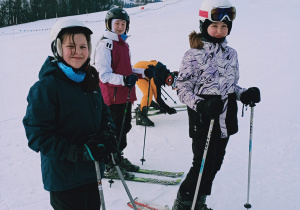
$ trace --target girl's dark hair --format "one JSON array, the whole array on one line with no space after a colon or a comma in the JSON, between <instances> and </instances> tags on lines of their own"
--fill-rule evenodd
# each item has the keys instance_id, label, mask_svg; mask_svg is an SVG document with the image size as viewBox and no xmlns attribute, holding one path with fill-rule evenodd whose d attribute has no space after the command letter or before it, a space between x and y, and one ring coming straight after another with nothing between
<instances>
[{"instance_id":1,"label":"girl's dark hair","mask_svg":"<svg viewBox=\"0 0 300 210\"><path fill-rule=\"evenodd\" d=\"M61 43L63 43L65 37L70 36L71 36L72 41L75 45L74 38L75 34L84 34L86 38L88 45L89 46L90 46L91 38L90 33L86 28L82 27L72 27L70 28L66 28L62 29L60 33L59 33L57 37L61 40ZM76 47L74 52L75 53L76 51ZM88 49L89 51L93 49Z\"/></svg>"}]
</instances>

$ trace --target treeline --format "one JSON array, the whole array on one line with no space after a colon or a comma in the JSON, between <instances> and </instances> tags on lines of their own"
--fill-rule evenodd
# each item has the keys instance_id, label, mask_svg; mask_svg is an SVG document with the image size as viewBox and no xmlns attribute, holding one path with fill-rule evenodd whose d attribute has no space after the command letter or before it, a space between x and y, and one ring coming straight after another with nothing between
<instances>
[{"instance_id":1,"label":"treeline","mask_svg":"<svg viewBox=\"0 0 300 210\"><path fill-rule=\"evenodd\" d=\"M123 0L0 0L0 27L3 27L18 24L30 22L38 20L45 19L75 15L84 14L107 10L113 5L117 5L121 7Z\"/></svg>"}]
</instances>

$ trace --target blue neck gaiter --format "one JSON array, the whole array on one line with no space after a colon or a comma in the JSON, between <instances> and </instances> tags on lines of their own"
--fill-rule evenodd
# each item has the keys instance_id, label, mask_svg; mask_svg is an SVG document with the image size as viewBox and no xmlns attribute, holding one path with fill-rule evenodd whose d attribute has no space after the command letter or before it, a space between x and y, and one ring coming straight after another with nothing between
<instances>
[{"instance_id":1,"label":"blue neck gaiter","mask_svg":"<svg viewBox=\"0 0 300 210\"><path fill-rule=\"evenodd\" d=\"M76 74L71 67L67 66L61 62L58 62L58 65L60 68L65 74L68 78L76 82L78 82L78 83L83 81L85 77L86 73L81 71L77 71Z\"/></svg>"},{"instance_id":2,"label":"blue neck gaiter","mask_svg":"<svg viewBox=\"0 0 300 210\"><path fill-rule=\"evenodd\" d=\"M126 34L122 34L120 35L123 40L126 41L126 40L128 36Z\"/></svg>"}]
</instances>

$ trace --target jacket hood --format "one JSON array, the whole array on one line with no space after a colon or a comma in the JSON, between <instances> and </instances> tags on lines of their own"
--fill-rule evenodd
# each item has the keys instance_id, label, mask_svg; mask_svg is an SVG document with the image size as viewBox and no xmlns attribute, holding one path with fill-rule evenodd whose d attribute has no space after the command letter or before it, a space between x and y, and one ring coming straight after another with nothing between
<instances>
[{"instance_id":1,"label":"jacket hood","mask_svg":"<svg viewBox=\"0 0 300 210\"><path fill-rule=\"evenodd\" d=\"M167 77L170 72L166 67L165 65L160 62L158 62L155 67L155 71L154 78L156 84L159 84L159 86L164 85L165 85L165 81Z\"/></svg>"},{"instance_id":2,"label":"jacket hood","mask_svg":"<svg viewBox=\"0 0 300 210\"><path fill-rule=\"evenodd\" d=\"M41 68L41 69L39 73L39 80L40 80L47 75L51 74L58 70L58 67L57 62L55 58L51 56L48 56L43 65Z\"/></svg>"},{"instance_id":3,"label":"jacket hood","mask_svg":"<svg viewBox=\"0 0 300 210\"><path fill-rule=\"evenodd\" d=\"M207 39L200 34L202 33L197 33L194 31L189 35L189 39L190 47L196 49L200 49L204 48L205 43L210 42L208 43L213 43L211 42ZM220 44L224 49L227 45L228 41L226 39L221 43Z\"/></svg>"}]
</instances>

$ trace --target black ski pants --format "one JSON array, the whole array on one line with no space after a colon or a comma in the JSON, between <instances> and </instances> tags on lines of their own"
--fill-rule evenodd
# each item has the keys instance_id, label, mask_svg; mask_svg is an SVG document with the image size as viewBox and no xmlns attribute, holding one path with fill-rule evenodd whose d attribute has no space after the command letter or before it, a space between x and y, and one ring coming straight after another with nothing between
<instances>
[{"instance_id":1,"label":"black ski pants","mask_svg":"<svg viewBox=\"0 0 300 210\"><path fill-rule=\"evenodd\" d=\"M118 141L120 140L120 136L123 120L124 115L126 106L126 103L122 104L113 104L109 106L109 108L112 119L116 126L117 139ZM132 116L131 115L132 103L129 102L128 105L125 119L123 132L122 134L121 141L119 146L119 150L122 151L126 148L127 144L127 140L126 136L129 131L130 131L132 126L131 123Z\"/></svg>"},{"instance_id":2,"label":"black ski pants","mask_svg":"<svg viewBox=\"0 0 300 210\"><path fill-rule=\"evenodd\" d=\"M209 147L208 149L201 181L198 196L203 195L210 195L213 181L217 173L220 169L226 152L226 148L229 138L219 138L215 136L211 136ZM194 154L192 167L190 169L185 180L182 183L179 189L180 194L184 200L193 200L196 187L200 171L200 169L207 137L199 139L192 139L192 149Z\"/></svg>"},{"instance_id":3,"label":"black ski pants","mask_svg":"<svg viewBox=\"0 0 300 210\"><path fill-rule=\"evenodd\" d=\"M93 183L83 185L79 187L64 191L57 191L55 192L51 191L50 194L50 203L54 210L99 210L100 208L100 199L97 182L93 182Z\"/></svg>"}]
</instances>

